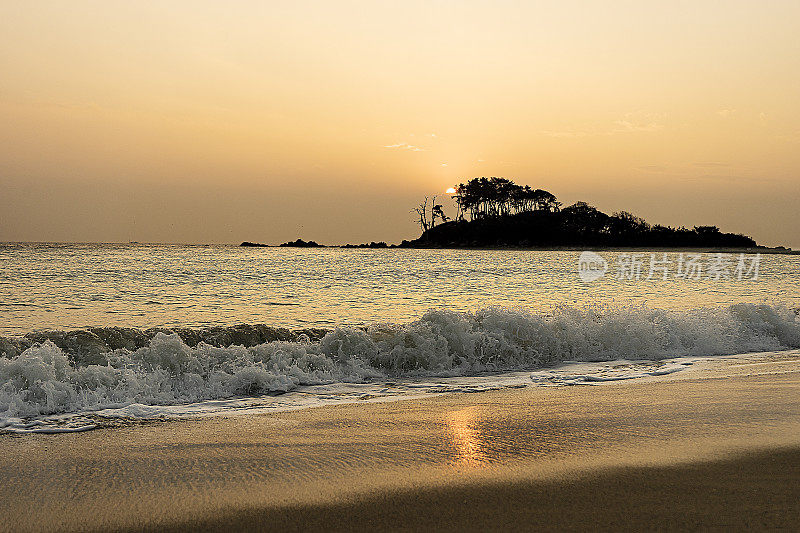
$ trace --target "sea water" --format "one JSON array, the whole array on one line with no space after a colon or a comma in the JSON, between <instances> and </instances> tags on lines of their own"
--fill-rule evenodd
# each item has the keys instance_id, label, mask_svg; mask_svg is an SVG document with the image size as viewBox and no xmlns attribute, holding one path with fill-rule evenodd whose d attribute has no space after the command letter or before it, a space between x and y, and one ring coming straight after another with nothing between
<instances>
[{"instance_id":1,"label":"sea water","mask_svg":"<svg viewBox=\"0 0 800 533\"><path fill-rule=\"evenodd\" d=\"M800 348L800 255L702 254L698 276L680 276L685 257L676 252L600 252L609 267L605 275L590 282L579 274L579 252L512 251L241 248L229 246L54 244L0 244L0 426L15 431L69 431L96 427L103 417L147 418L304 407L345 401L393 399L440 392L486 390L496 387L565 384L668 374L686 368L688 358ZM565 362L600 365L547 377L552 368L562 368ZM604 362L621 360L629 363L603 366Z\"/></svg>"}]
</instances>

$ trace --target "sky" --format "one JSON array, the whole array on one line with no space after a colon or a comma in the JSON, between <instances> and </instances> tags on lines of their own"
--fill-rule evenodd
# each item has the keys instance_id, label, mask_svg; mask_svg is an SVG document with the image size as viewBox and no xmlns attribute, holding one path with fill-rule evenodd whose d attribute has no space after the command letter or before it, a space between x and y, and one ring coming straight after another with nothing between
<instances>
[{"instance_id":1,"label":"sky","mask_svg":"<svg viewBox=\"0 0 800 533\"><path fill-rule=\"evenodd\" d=\"M760 244L800 246L800 44L797 34L800 1L660 1L330 1L22 1L0 1L0 241L239 243L244 240L273 243L301 238L331 244L408 240L420 234L410 210L420 200L476 176L500 176L552 192L566 205L581 199L609 213L625 209L652 222L677 226L712 225L754 237Z\"/></svg>"}]
</instances>

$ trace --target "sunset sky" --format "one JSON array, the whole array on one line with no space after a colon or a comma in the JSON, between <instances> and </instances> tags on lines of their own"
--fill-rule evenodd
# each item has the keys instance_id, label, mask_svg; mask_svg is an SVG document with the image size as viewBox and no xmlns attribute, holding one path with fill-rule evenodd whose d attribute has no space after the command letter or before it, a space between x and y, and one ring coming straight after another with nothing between
<instances>
[{"instance_id":1,"label":"sunset sky","mask_svg":"<svg viewBox=\"0 0 800 533\"><path fill-rule=\"evenodd\" d=\"M179 1L145 2L6 0L0 3L0 241L282 242L300 237L330 244L413 238L419 234L410 210L418 200L474 176L501 176L553 192L565 205L582 199L605 211L629 210L653 223L690 226L708 223L753 236L760 244L800 246L800 1L451 1L357 2Z\"/></svg>"}]
</instances>

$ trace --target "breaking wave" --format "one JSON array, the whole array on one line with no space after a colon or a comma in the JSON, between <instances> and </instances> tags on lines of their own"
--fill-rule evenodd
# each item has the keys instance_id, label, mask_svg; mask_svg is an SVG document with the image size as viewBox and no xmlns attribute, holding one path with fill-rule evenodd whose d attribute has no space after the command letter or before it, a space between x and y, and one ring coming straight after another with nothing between
<instances>
[{"instance_id":1,"label":"breaking wave","mask_svg":"<svg viewBox=\"0 0 800 533\"><path fill-rule=\"evenodd\" d=\"M41 332L14 339L0 339L0 428L6 420L119 407L132 404L171 405L204 400L281 393L305 385L417 376L464 376L487 371L529 370L566 361L605 361L619 359L658 359L698 355L718 355L800 348L800 321L796 312L782 306L739 304L728 307L688 311L666 311L639 306L623 308L590 308L558 307L549 315L494 308L468 313L433 309L414 322L403 324L375 324L364 328L342 327L328 331L316 330L291 331L263 326L248 325L200 330L139 330L124 328L101 328L69 332Z\"/></svg>"}]
</instances>

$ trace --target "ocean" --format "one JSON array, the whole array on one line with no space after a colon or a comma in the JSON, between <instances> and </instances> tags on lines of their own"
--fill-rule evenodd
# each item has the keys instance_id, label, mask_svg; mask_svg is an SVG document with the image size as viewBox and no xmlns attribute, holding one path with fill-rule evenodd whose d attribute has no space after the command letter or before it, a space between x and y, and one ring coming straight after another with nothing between
<instances>
[{"instance_id":1,"label":"ocean","mask_svg":"<svg viewBox=\"0 0 800 533\"><path fill-rule=\"evenodd\" d=\"M0 244L0 427L10 431L71 431L100 427L109 418L147 418L288 409L359 400L381 401L431 393L636 378L676 372L692 364L692 358L800 348L800 256L643 251L590 254L568 251L244 248L222 245L64 244Z\"/></svg>"}]
</instances>

